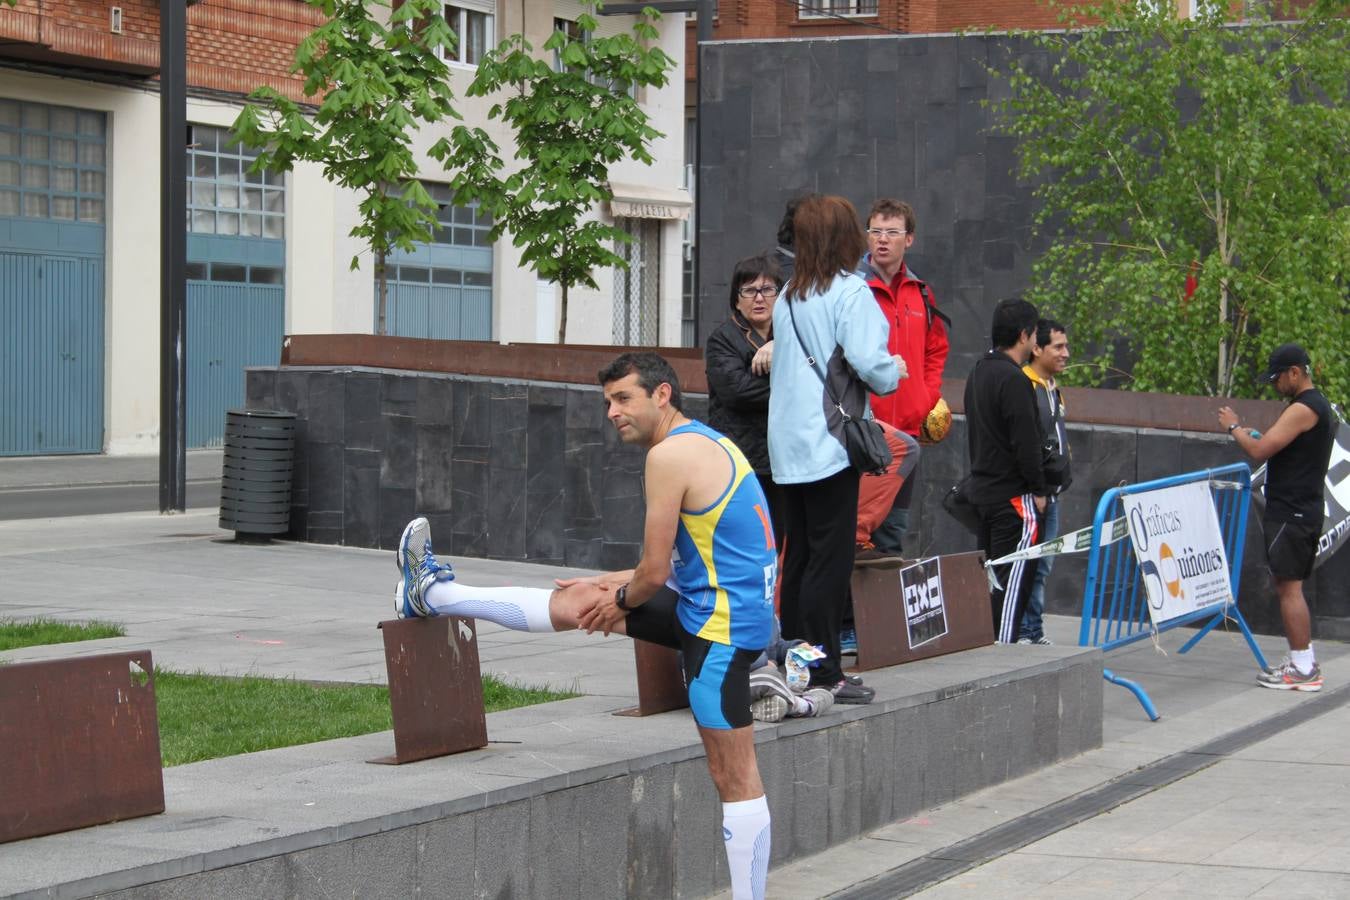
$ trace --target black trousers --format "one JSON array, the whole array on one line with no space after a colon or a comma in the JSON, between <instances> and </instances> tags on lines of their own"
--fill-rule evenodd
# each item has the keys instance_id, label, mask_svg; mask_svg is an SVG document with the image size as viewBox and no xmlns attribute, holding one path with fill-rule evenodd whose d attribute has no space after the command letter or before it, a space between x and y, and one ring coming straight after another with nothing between
<instances>
[{"instance_id":1,"label":"black trousers","mask_svg":"<svg viewBox=\"0 0 1350 900\"><path fill-rule=\"evenodd\" d=\"M991 561L1035 545L1038 537L1038 518L1032 494L1025 494L999 504L976 506L981 517L980 547ZM1037 560L1021 560L994 567L994 573L1001 587L991 589L991 608L995 641L1002 643L1014 643L1018 638L1018 632L1037 568Z\"/></svg>"},{"instance_id":2,"label":"black trousers","mask_svg":"<svg viewBox=\"0 0 1350 900\"><path fill-rule=\"evenodd\" d=\"M760 485L769 506L769 517L775 540L775 544L781 552L785 532L784 517L784 502L782 492L782 488L773 481L770 475L756 473L756 478Z\"/></svg>"},{"instance_id":3,"label":"black trousers","mask_svg":"<svg viewBox=\"0 0 1350 900\"><path fill-rule=\"evenodd\" d=\"M853 569L859 475L851 466L827 478L811 483L781 485L785 520L786 546L783 566L780 617L783 635L787 639L799 639L822 647L826 654L812 674L812 685L832 686L843 678L840 656L839 633Z\"/></svg>"}]
</instances>

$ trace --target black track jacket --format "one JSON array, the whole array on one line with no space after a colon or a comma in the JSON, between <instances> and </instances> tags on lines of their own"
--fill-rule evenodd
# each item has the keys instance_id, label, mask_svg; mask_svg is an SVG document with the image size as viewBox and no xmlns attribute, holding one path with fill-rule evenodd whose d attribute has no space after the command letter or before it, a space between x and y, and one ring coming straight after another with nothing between
<instances>
[{"instance_id":1,"label":"black track jacket","mask_svg":"<svg viewBox=\"0 0 1350 900\"><path fill-rule=\"evenodd\" d=\"M971 502L982 505L996 505L1027 493L1044 496L1047 492L1043 472L1042 432L1032 384L1020 367L1004 351L990 350L972 369L965 386L964 400L971 472L967 493Z\"/></svg>"}]
</instances>

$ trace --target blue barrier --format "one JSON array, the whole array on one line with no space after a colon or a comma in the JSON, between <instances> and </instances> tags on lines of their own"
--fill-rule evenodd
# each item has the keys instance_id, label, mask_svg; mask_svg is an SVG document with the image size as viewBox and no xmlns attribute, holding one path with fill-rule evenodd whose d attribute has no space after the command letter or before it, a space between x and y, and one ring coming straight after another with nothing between
<instances>
[{"instance_id":1,"label":"blue barrier","mask_svg":"<svg viewBox=\"0 0 1350 900\"><path fill-rule=\"evenodd\" d=\"M1180 626L1209 619L1179 650L1184 654L1215 627L1230 617L1236 623L1261 667L1267 663L1236 603L1238 591L1251 490L1251 471L1244 462L1218 468L1194 472L1108 490L1099 501L1092 527L1092 539L1078 645L1111 650ZM1230 584L1233 600L1212 604L1154 626L1149 616L1148 603L1133 545L1128 538L1113 542L1110 537L1112 524L1123 515L1122 498L1126 495L1202 481L1209 483L1230 568ZM1103 669L1106 680L1131 690L1154 722L1160 717L1148 694L1139 684Z\"/></svg>"}]
</instances>

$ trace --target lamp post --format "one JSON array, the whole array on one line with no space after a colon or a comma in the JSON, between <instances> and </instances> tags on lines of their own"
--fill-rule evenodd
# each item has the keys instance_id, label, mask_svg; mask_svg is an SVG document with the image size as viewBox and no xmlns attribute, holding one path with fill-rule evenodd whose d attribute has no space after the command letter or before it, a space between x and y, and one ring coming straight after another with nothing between
<instances>
[{"instance_id":1,"label":"lamp post","mask_svg":"<svg viewBox=\"0 0 1350 900\"><path fill-rule=\"evenodd\" d=\"M160 208L160 376L159 507L161 513L185 511L186 455L186 382L186 171L185 148L187 143L186 100L186 2L182 0L160 0L161 203Z\"/></svg>"}]
</instances>

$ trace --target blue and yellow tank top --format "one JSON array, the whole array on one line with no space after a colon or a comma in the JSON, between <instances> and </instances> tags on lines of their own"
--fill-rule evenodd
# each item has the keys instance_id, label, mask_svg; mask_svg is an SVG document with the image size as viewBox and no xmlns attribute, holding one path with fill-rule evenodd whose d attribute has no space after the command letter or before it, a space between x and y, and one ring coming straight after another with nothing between
<instances>
[{"instance_id":1,"label":"blue and yellow tank top","mask_svg":"<svg viewBox=\"0 0 1350 900\"><path fill-rule=\"evenodd\" d=\"M767 646L771 636L776 575L776 550L767 501L748 461L733 441L702 423L695 421L672 430L670 436L695 432L721 445L733 464L733 473L727 488L715 502L703 510L682 509L673 553L672 582L680 597L676 612L685 631L713 642L757 651Z\"/></svg>"}]
</instances>

